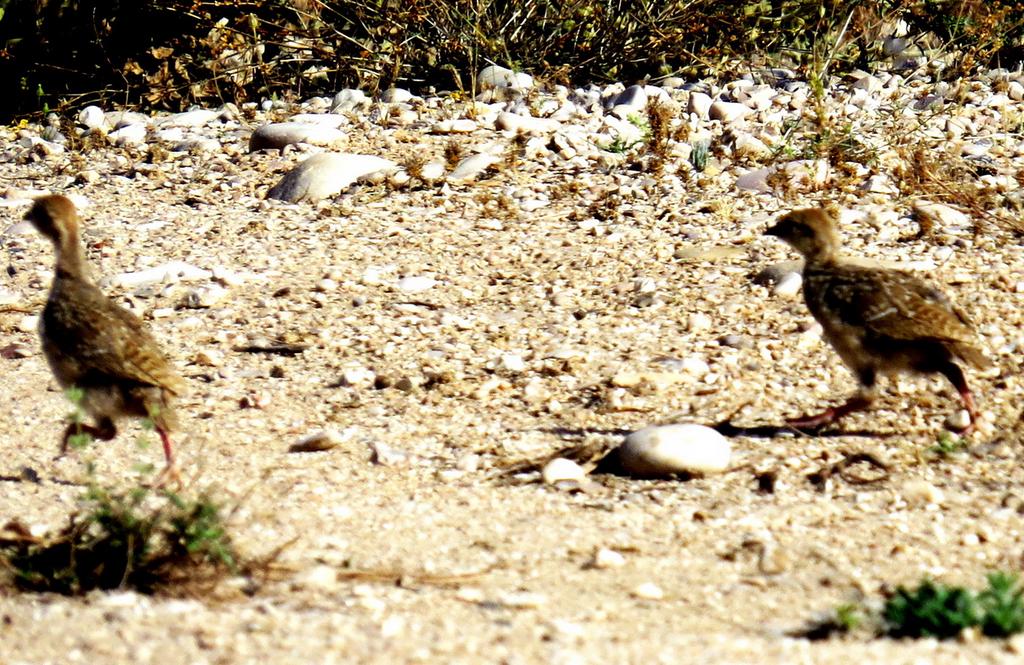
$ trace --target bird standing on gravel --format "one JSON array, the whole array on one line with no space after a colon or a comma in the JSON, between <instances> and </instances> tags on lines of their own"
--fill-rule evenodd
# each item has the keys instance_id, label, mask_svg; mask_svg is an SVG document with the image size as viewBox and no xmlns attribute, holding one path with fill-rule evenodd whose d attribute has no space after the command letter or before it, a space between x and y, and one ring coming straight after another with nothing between
<instances>
[{"instance_id":1,"label":"bird standing on gravel","mask_svg":"<svg viewBox=\"0 0 1024 665\"><path fill-rule=\"evenodd\" d=\"M171 368L155 340L138 317L114 303L91 281L79 234L79 217L73 203L64 196L52 195L37 199L25 218L37 230L53 242L56 253L55 274L47 302L41 316L39 328L43 351L58 382L65 389L77 389L81 395L80 407L96 421L95 426L77 422L68 425L63 435L60 451L65 453L71 436L87 434L101 440L110 440L117 434L116 420L123 416L150 418L162 441L166 464L158 482L170 478L179 479L169 434L177 425L172 399L183 392L184 382Z\"/></svg>"},{"instance_id":2,"label":"bird standing on gravel","mask_svg":"<svg viewBox=\"0 0 1024 665\"><path fill-rule=\"evenodd\" d=\"M860 381L860 390L845 403L816 415L789 420L789 424L797 428L815 428L832 422L851 412L868 407L877 395L876 380L878 375L902 372L939 373L948 378L958 392L971 420L962 433L973 430L977 416L975 403L957 359L981 368L991 366L991 362L975 347L976 337L969 319L938 290L906 272L845 264L838 259L840 240L833 214L823 209L811 208L789 212L765 232L784 240L804 256L803 291L806 304L823 329L824 336Z\"/></svg>"}]
</instances>

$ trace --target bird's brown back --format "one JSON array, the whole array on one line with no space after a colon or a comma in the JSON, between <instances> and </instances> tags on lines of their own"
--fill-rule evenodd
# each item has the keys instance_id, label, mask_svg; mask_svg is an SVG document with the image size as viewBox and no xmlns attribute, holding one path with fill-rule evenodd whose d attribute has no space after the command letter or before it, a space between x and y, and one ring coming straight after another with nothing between
<instances>
[{"instance_id":1,"label":"bird's brown back","mask_svg":"<svg viewBox=\"0 0 1024 665\"><path fill-rule=\"evenodd\" d=\"M830 326L841 326L860 331L869 338L902 342L927 341L940 343L956 356L979 367L989 366L990 362L975 346L976 336L971 323L964 313L955 307L942 292L909 273L900 271L856 266L840 263L823 265L810 264L804 268L804 295L809 309L828 331Z\"/></svg>"},{"instance_id":2,"label":"bird's brown back","mask_svg":"<svg viewBox=\"0 0 1024 665\"><path fill-rule=\"evenodd\" d=\"M183 392L184 382L171 368L155 340L137 316L115 304L94 285L84 279L57 275L54 281L49 299L43 312L41 329L43 348L59 381L65 386L85 383L93 385L137 384L155 386L175 394Z\"/></svg>"}]
</instances>

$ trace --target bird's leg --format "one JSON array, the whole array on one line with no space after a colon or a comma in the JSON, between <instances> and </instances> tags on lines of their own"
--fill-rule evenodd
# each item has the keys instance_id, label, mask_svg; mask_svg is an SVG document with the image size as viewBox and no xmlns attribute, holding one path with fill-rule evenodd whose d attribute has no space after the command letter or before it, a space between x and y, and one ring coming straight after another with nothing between
<instances>
[{"instance_id":1,"label":"bird's leg","mask_svg":"<svg viewBox=\"0 0 1024 665\"><path fill-rule=\"evenodd\" d=\"M157 478L155 485L160 488L169 480L180 486L183 483L173 454L173 450L168 431L162 427L157 426L157 429L162 441L166 464L164 469Z\"/></svg>"},{"instance_id":2,"label":"bird's leg","mask_svg":"<svg viewBox=\"0 0 1024 665\"><path fill-rule=\"evenodd\" d=\"M871 368L858 371L858 376L861 385L860 389L843 404L835 407L830 407L823 412L812 416L804 416L792 419L786 421L789 426L799 429L814 429L833 422L852 412L865 409L873 402L875 396L876 372Z\"/></svg>"},{"instance_id":3,"label":"bird's leg","mask_svg":"<svg viewBox=\"0 0 1024 665\"><path fill-rule=\"evenodd\" d=\"M962 370L956 363L950 361L941 367L939 371L948 378L958 392L965 408L968 412L970 421L968 425L957 433L964 436L971 433L975 426L977 418L977 409L971 392L969 388Z\"/></svg>"},{"instance_id":4,"label":"bird's leg","mask_svg":"<svg viewBox=\"0 0 1024 665\"><path fill-rule=\"evenodd\" d=\"M94 426L78 422L72 422L66 428L63 435L59 452L57 456L58 459L65 455L69 446L70 439L75 436L87 435L96 440L100 440L107 441L112 439L116 436L117 430L114 422L109 418L105 417L100 419L97 426Z\"/></svg>"}]
</instances>

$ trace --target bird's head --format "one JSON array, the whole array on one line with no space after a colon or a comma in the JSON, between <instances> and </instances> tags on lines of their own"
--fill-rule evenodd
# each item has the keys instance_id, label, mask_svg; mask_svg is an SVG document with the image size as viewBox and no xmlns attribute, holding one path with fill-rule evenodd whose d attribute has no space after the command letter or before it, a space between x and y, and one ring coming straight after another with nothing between
<instances>
[{"instance_id":1,"label":"bird's head","mask_svg":"<svg viewBox=\"0 0 1024 665\"><path fill-rule=\"evenodd\" d=\"M59 195L48 195L37 199L24 218L28 222L38 231L59 246L63 246L70 238L78 238L79 217L73 203L66 197Z\"/></svg>"},{"instance_id":2,"label":"bird's head","mask_svg":"<svg viewBox=\"0 0 1024 665\"><path fill-rule=\"evenodd\" d=\"M803 255L806 261L827 261L833 259L839 250L840 241L834 212L820 208L806 208L792 211L782 216L774 225L767 229L765 233L782 239Z\"/></svg>"}]
</instances>

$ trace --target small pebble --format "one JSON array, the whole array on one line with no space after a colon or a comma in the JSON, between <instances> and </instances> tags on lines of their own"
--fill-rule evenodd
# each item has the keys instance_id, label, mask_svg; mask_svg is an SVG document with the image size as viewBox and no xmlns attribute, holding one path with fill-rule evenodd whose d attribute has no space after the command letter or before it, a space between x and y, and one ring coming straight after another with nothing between
<instances>
[{"instance_id":1,"label":"small pebble","mask_svg":"<svg viewBox=\"0 0 1024 665\"><path fill-rule=\"evenodd\" d=\"M565 482L573 482L580 483L586 478L586 472L577 462L564 458L556 458L549 461L544 467L542 471L542 478L544 483L548 485L555 485Z\"/></svg>"},{"instance_id":2,"label":"small pebble","mask_svg":"<svg viewBox=\"0 0 1024 665\"><path fill-rule=\"evenodd\" d=\"M289 452L317 452L329 450L343 443L347 438L341 433L333 429L325 429L305 436L300 439L289 447Z\"/></svg>"},{"instance_id":3,"label":"small pebble","mask_svg":"<svg viewBox=\"0 0 1024 665\"><path fill-rule=\"evenodd\" d=\"M642 600L662 600L664 597L664 592L660 586L652 582L645 582L634 588L631 593L635 597Z\"/></svg>"},{"instance_id":4,"label":"small pebble","mask_svg":"<svg viewBox=\"0 0 1024 665\"><path fill-rule=\"evenodd\" d=\"M606 548L599 548L594 554L589 566L596 569L608 569L619 568L625 565L626 561L622 554L614 550Z\"/></svg>"}]
</instances>

